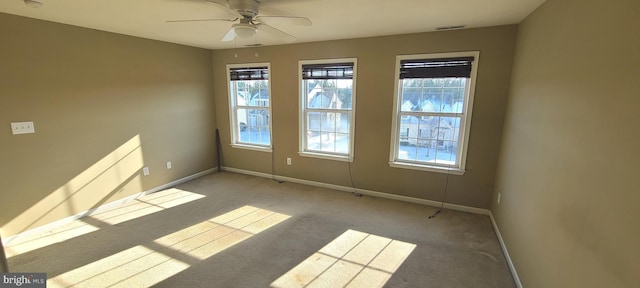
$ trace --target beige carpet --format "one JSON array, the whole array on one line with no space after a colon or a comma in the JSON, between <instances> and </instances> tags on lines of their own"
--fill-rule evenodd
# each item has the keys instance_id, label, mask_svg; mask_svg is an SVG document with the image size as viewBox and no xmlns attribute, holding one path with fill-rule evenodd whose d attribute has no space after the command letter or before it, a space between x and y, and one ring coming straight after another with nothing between
<instances>
[{"instance_id":1,"label":"beige carpet","mask_svg":"<svg viewBox=\"0 0 640 288\"><path fill-rule=\"evenodd\" d=\"M49 287L144 287L148 286L167 287L515 287L488 216L445 210L433 219L427 219L437 208L365 196L355 197L348 193L290 183L280 183L267 179L225 172L208 175L168 190L155 193L127 203L108 211L93 215L35 237L13 239L6 248L11 272L47 272Z\"/></svg>"}]
</instances>

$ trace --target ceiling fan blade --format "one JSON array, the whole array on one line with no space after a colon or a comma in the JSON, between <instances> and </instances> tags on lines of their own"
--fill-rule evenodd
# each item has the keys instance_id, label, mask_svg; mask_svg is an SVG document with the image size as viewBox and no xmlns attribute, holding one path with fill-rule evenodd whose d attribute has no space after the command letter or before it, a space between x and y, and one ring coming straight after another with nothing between
<instances>
[{"instance_id":1,"label":"ceiling fan blade","mask_svg":"<svg viewBox=\"0 0 640 288\"><path fill-rule=\"evenodd\" d=\"M224 36L221 41L226 42L234 40L236 36L236 34L233 27L224 35Z\"/></svg>"},{"instance_id":2,"label":"ceiling fan blade","mask_svg":"<svg viewBox=\"0 0 640 288\"><path fill-rule=\"evenodd\" d=\"M305 17L287 16L258 16L254 18L260 22L266 23L270 21L268 20L275 19L281 19L287 21L289 24L301 26L311 26L312 24L311 20L310 19Z\"/></svg>"},{"instance_id":3,"label":"ceiling fan blade","mask_svg":"<svg viewBox=\"0 0 640 288\"><path fill-rule=\"evenodd\" d=\"M219 5L226 6L228 2L225 0L205 0L203 1L208 2L210 3Z\"/></svg>"},{"instance_id":4,"label":"ceiling fan blade","mask_svg":"<svg viewBox=\"0 0 640 288\"><path fill-rule=\"evenodd\" d=\"M258 31L261 31L272 36L273 37L278 38L288 43L294 42L296 39L296 37L264 23L255 24Z\"/></svg>"},{"instance_id":5,"label":"ceiling fan blade","mask_svg":"<svg viewBox=\"0 0 640 288\"><path fill-rule=\"evenodd\" d=\"M238 20L238 18L232 19L217 18L213 18L211 19L193 19L175 20L168 20L165 22L169 23L188 22L198 22L217 21L222 21L233 22Z\"/></svg>"},{"instance_id":6,"label":"ceiling fan blade","mask_svg":"<svg viewBox=\"0 0 640 288\"><path fill-rule=\"evenodd\" d=\"M229 3L228 1L224 0L203 0L208 3L213 4L224 10L231 15L232 15L235 17L241 17L241 15L234 10L230 8Z\"/></svg>"}]
</instances>

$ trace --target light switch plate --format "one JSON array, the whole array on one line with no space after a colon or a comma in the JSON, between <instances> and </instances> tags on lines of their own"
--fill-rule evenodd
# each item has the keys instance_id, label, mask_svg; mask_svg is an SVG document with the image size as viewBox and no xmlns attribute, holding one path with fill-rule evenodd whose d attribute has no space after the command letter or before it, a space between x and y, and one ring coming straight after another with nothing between
<instances>
[{"instance_id":1,"label":"light switch plate","mask_svg":"<svg viewBox=\"0 0 640 288\"><path fill-rule=\"evenodd\" d=\"M35 133L35 130L34 123L31 121L27 122L12 122L11 124L12 134L16 135L17 134L24 134Z\"/></svg>"}]
</instances>

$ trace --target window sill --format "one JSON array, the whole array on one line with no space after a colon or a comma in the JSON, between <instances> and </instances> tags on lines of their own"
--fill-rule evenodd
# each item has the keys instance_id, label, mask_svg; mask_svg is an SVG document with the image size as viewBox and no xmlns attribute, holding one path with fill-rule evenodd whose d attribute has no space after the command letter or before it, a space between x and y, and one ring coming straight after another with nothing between
<instances>
[{"instance_id":1,"label":"window sill","mask_svg":"<svg viewBox=\"0 0 640 288\"><path fill-rule=\"evenodd\" d=\"M272 148L269 146L259 146L244 144L232 144L230 145L234 148L244 149L262 152L272 152Z\"/></svg>"},{"instance_id":2,"label":"window sill","mask_svg":"<svg viewBox=\"0 0 640 288\"><path fill-rule=\"evenodd\" d=\"M456 175L463 175L466 171L462 169L456 168L452 168L436 166L432 166L423 164L410 163L398 162L392 162L388 162L390 166L396 168L408 169L424 171L435 172Z\"/></svg>"},{"instance_id":3,"label":"window sill","mask_svg":"<svg viewBox=\"0 0 640 288\"><path fill-rule=\"evenodd\" d=\"M335 155L329 154L320 153L308 152L301 152L297 153L301 156L306 157L318 158L322 159L339 161L348 162L353 162L353 158L348 156Z\"/></svg>"}]
</instances>

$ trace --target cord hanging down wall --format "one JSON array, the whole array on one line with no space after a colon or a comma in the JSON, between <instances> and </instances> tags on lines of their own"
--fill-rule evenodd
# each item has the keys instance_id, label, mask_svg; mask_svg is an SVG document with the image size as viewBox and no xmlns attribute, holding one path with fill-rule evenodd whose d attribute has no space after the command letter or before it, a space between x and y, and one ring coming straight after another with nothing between
<instances>
[{"instance_id":1,"label":"cord hanging down wall","mask_svg":"<svg viewBox=\"0 0 640 288\"><path fill-rule=\"evenodd\" d=\"M359 193L355 187L353 179L351 163L350 161L346 163L348 163L349 174L352 190L353 188L352 194L357 197L361 197L364 195L360 193Z\"/></svg>"},{"instance_id":2,"label":"cord hanging down wall","mask_svg":"<svg viewBox=\"0 0 640 288\"><path fill-rule=\"evenodd\" d=\"M275 165L274 158L275 150L273 146L272 145L271 160L271 178L272 180L277 182L280 183L280 184L285 182L286 181L280 180L275 178Z\"/></svg>"},{"instance_id":3,"label":"cord hanging down wall","mask_svg":"<svg viewBox=\"0 0 640 288\"><path fill-rule=\"evenodd\" d=\"M215 133L216 141L216 148L218 172L221 172L221 161L222 163L221 154L221 144L219 131L220 130L216 129L216 135Z\"/></svg>"},{"instance_id":4,"label":"cord hanging down wall","mask_svg":"<svg viewBox=\"0 0 640 288\"><path fill-rule=\"evenodd\" d=\"M430 216L429 215L428 219L432 219L438 215L442 210L444 205L444 201L445 201L448 188L449 179L451 168L452 170L452 166L453 165L449 164L449 167L448 167L445 179L445 185L441 202L440 206L436 212ZM453 154L449 154L449 162L450 164L451 162L451 155Z\"/></svg>"}]
</instances>

